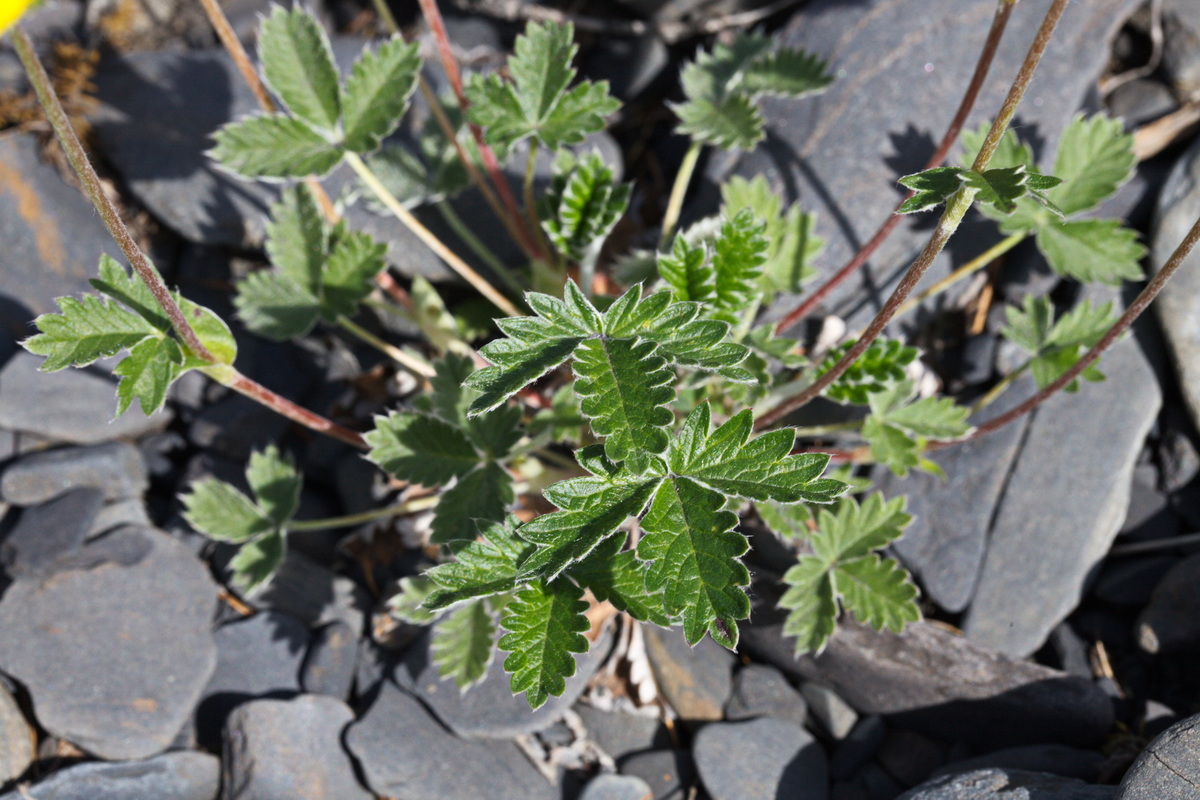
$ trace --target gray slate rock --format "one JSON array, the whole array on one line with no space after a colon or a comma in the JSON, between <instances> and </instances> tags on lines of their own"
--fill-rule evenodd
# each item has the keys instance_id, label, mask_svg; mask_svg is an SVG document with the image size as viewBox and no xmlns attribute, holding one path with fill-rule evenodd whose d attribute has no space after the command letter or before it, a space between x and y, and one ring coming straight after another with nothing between
<instances>
[{"instance_id":1,"label":"gray slate rock","mask_svg":"<svg viewBox=\"0 0 1200 800\"><path fill-rule=\"evenodd\" d=\"M897 800L1114 800L1117 796L1115 787L1089 785L1072 779L1041 773L999 769L987 769L934 779L900 796Z\"/></svg>"},{"instance_id":2,"label":"gray slate rock","mask_svg":"<svg viewBox=\"0 0 1200 800\"><path fill-rule=\"evenodd\" d=\"M1180 721L1159 735L1139 756L1122 781L1118 797L1122 800L1194 800L1200 790L1200 714Z\"/></svg>"},{"instance_id":3,"label":"gray slate rock","mask_svg":"<svg viewBox=\"0 0 1200 800\"><path fill-rule=\"evenodd\" d=\"M341 744L342 732L355 719L352 710L342 702L330 697L303 695L290 700L255 700L240 706L230 716L225 730L223 800L276 800L280 798L299 800L368 800L373 796L358 783L350 757Z\"/></svg>"},{"instance_id":4,"label":"gray slate rock","mask_svg":"<svg viewBox=\"0 0 1200 800\"><path fill-rule=\"evenodd\" d=\"M815 683L805 683L801 688L801 693L813 715L823 730L836 740L842 740L851 733L859 719L857 712L834 689Z\"/></svg>"},{"instance_id":5,"label":"gray slate rock","mask_svg":"<svg viewBox=\"0 0 1200 800\"><path fill-rule=\"evenodd\" d=\"M359 644L359 634L344 622L335 621L316 631L301 673L301 684L305 692L335 697L344 700L348 699L354 682Z\"/></svg>"},{"instance_id":6,"label":"gray slate rock","mask_svg":"<svg viewBox=\"0 0 1200 800\"><path fill-rule=\"evenodd\" d=\"M793 722L798 725L804 725L807 718L807 704L799 692L789 684L785 676L773 667L760 664L750 664L738 671L734 679L733 691L725 710L725 719L733 721L765 716L777 718Z\"/></svg>"},{"instance_id":7,"label":"gray slate rock","mask_svg":"<svg viewBox=\"0 0 1200 800\"><path fill-rule=\"evenodd\" d=\"M878 488L887 497L903 495L908 498L907 510L915 518L893 549L918 579L926 595L946 611L961 612L971 601L986 553L989 528L1028 424L1028 415L986 437L930 454L930 458L944 470L946 478L915 471L901 479L884 467L876 470ZM971 419L972 424L979 425L1019 404L1037 388L1031 377L1018 380L998 401Z\"/></svg>"},{"instance_id":8,"label":"gray slate rock","mask_svg":"<svg viewBox=\"0 0 1200 800\"><path fill-rule=\"evenodd\" d=\"M588 782L578 800L642 800L651 795L653 789L643 780L634 776L607 774L602 774Z\"/></svg>"},{"instance_id":9,"label":"gray slate rock","mask_svg":"<svg viewBox=\"0 0 1200 800\"><path fill-rule=\"evenodd\" d=\"M28 686L37 720L49 732L107 760L145 758L165 750L187 720L215 666L216 654L210 626L217 590L205 567L184 545L157 530L124 528L85 545L79 552L82 557L97 556L78 569L58 572L51 580L17 579L0 600L0 669Z\"/></svg>"},{"instance_id":10,"label":"gray slate rock","mask_svg":"<svg viewBox=\"0 0 1200 800\"><path fill-rule=\"evenodd\" d=\"M286 613L310 627L322 626L334 622L341 622L356 632L363 630L366 611L372 604L366 592L352 580L336 573L327 566L304 554L290 548L279 570L246 598L257 607Z\"/></svg>"},{"instance_id":11,"label":"gray slate rock","mask_svg":"<svg viewBox=\"0 0 1200 800\"><path fill-rule=\"evenodd\" d=\"M1004 749L951 763L934 771L932 778L988 768L997 768L1048 773L1087 782L1096 782L1106 760L1104 755L1097 751L1052 744L1043 744Z\"/></svg>"},{"instance_id":12,"label":"gray slate rock","mask_svg":"<svg viewBox=\"0 0 1200 800\"><path fill-rule=\"evenodd\" d=\"M688 750L671 749L650 751L633 755L621 761L619 767L621 773L638 777L645 781L651 788L651 800L683 800L690 797L693 788L697 782L696 766L692 755Z\"/></svg>"},{"instance_id":13,"label":"gray slate rock","mask_svg":"<svg viewBox=\"0 0 1200 800\"><path fill-rule=\"evenodd\" d=\"M103 502L102 491L92 488L79 488L70 490L53 499L24 510L16 524L0 543L0 563L9 576L14 578L51 573L55 565L76 552L82 545Z\"/></svg>"},{"instance_id":14,"label":"gray slate rock","mask_svg":"<svg viewBox=\"0 0 1200 800\"><path fill-rule=\"evenodd\" d=\"M1165 0L1162 6L1164 40L1163 45L1163 66L1182 98L1194 98L1200 95L1200 11L1191 0Z\"/></svg>"},{"instance_id":15,"label":"gray slate rock","mask_svg":"<svg viewBox=\"0 0 1200 800\"><path fill-rule=\"evenodd\" d=\"M916 732L903 729L890 730L876 756L876 760L885 771L905 787L911 787L924 781L945 759L945 751L941 745Z\"/></svg>"},{"instance_id":16,"label":"gray slate rock","mask_svg":"<svg viewBox=\"0 0 1200 800\"><path fill-rule=\"evenodd\" d=\"M830 762L830 772L834 781L846 781L857 773L875 756L887 735L886 726L881 717L873 715L864 718L858 722L846 737L839 742L833 752Z\"/></svg>"},{"instance_id":17,"label":"gray slate rock","mask_svg":"<svg viewBox=\"0 0 1200 800\"><path fill-rule=\"evenodd\" d=\"M687 721L702 721L721 720L724 715L724 708L732 690L732 674L736 656L706 636L694 647L689 646L679 631L662 629L651 625L642 625L645 648L659 690L681 719Z\"/></svg>"},{"instance_id":18,"label":"gray slate rock","mask_svg":"<svg viewBox=\"0 0 1200 800\"><path fill-rule=\"evenodd\" d=\"M0 786L4 786L24 773L33 761L34 755L34 732L30 727L14 698L4 686L0 684Z\"/></svg>"},{"instance_id":19,"label":"gray slate rock","mask_svg":"<svg viewBox=\"0 0 1200 800\"><path fill-rule=\"evenodd\" d=\"M580 717L591 740L613 759L618 760L627 755L646 750L668 748L671 744L671 736L659 718L616 711L610 713L582 703L575 706L574 710Z\"/></svg>"},{"instance_id":20,"label":"gray slate rock","mask_svg":"<svg viewBox=\"0 0 1200 800\"><path fill-rule=\"evenodd\" d=\"M1193 250L1153 303L1176 369L1182 394L1194 423L1200 424L1200 310L1195 301L1200 294L1200 250ZM1196 140L1182 155L1171 172L1159 196L1157 211L1152 233L1150 267L1155 273L1162 267L1200 214L1200 140Z\"/></svg>"},{"instance_id":21,"label":"gray slate rock","mask_svg":"<svg viewBox=\"0 0 1200 800\"><path fill-rule=\"evenodd\" d=\"M696 737L693 753L702 783L713 800L755 800L774 797L802 797L806 800L825 800L829 790L828 764L822 748L803 727L783 720L766 718L744 722L711 724L704 727Z\"/></svg>"},{"instance_id":22,"label":"gray slate rock","mask_svg":"<svg viewBox=\"0 0 1200 800\"><path fill-rule=\"evenodd\" d=\"M84 487L100 489L106 501L141 497L149 484L142 456L134 446L120 442L108 442L100 445L62 448L30 454L10 464L0 475L0 497L13 504L27 506L47 501L68 490Z\"/></svg>"},{"instance_id":23,"label":"gray slate rock","mask_svg":"<svg viewBox=\"0 0 1200 800\"><path fill-rule=\"evenodd\" d=\"M1023 658L1037 650L1055 627L1079 604L1087 577L1111 547L1127 512L1134 464L1161 405L1162 396L1153 369L1132 336L1109 349L1101 365L1108 380L1084 387L1074 395L1061 393L1036 410L992 525L988 548L974 596L963 625L968 637L1007 655ZM1070 465L1063 464L1062 453L1071 453Z\"/></svg>"},{"instance_id":24,"label":"gray slate rock","mask_svg":"<svg viewBox=\"0 0 1200 800\"><path fill-rule=\"evenodd\" d=\"M549 784L512 742L474 741L460 739L449 733L428 713L419 701L389 682L385 682L376 700L358 722L350 726L345 738L346 745L359 762L368 785L377 794L414 800L448 800L486 797L490 800L550 800L557 795Z\"/></svg>"},{"instance_id":25,"label":"gray slate rock","mask_svg":"<svg viewBox=\"0 0 1200 800\"><path fill-rule=\"evenodd\" d=\"M1090 681L1027 662L1013 660L926 621L908 626L904 634L880 633L853 623L840 625L822 656L793 659L791 644L780 635L781 616L770 617L764 608L754 613L760 619L742 629L745 649L788 673L831 686L861 713L884 715L891 723L949 741L962 742L985 750L1047 741L1084 746L1099 742L1112 726L1113 712L1109 698ZM811 697L807 697L811 711L817 713Z\"/></svg>"},{"instance_id":26,"label":"gray slate rock","mask_svg":"<svg viewBox=\"0 0 1200 800\"><path fill-rule=\"evenodd\" d=\"M203 692L203 698L196 710L196 725L198 737L202 743L216 742L229 714L239 705L253 699L286 699L300 693L300 670L309 645L310 633L304 625L288 615L277 612L264 612L249 618L223 625L212 634L217 648L216 667Z\"/></svg>"},{"instance_id":27,"label":"gray slate rock","mask_svg":"<svg viewBox=\"0 0 1200 800\"><path fill-rule=\"evenodd\" d=\"M751 153L716 152L705 173L715 186L732 173L748 177L763 174L788 202L799 199L806 210L818 212L817 233L827 241L827 249L815 266L826 276L837 270L892 212L901 197L896 179L921 169L952 116L987 33L994 7L988 3L965 6L957 0L932 0L915 5L883 0L820 0L806 4L777 36L782 44L804 48L827 59L840 78L816 97L765 101L768 141ZM1097 0L1070 6L1055 33L1054 48L1039 67L1017 116L1017 125L1044 140L1050 153L1060 132L1091 90L1110 57L1105 42L1140 0ZM911 258L928 239L927 221L912 219L901 224L872 260L874 268L862 270L831 295L830 309L848 320L851 330L866 324L892 289ZM1033 0L1013 15L985 86L966 125L972 129L995 114L1051 0ZM796 300L784 296L779 303L789 309ZM982 237L994 235L986 226Z\"/></svg>"},{"instance_id":28,"label":"gray slate rock","mask_svg":"<svg viewBox=\"0 0 1200 800\"><path fill-rule=\"evenodd\" d=\"M611 628L606 628L597 641L592 643L588 653L576 656L576 674L566 681L566 689L560 697L550 697L546 703L536 710L531 710L525 695L513 695L510 686L510 677L503 669L503 656L494 658L484 679L467 692L461 692L450 678L442 679L429 656L427 636L408 650L404 656L403 666L395 671L396 681L425 703L436 717L451 730L461 736L475 738L510 738L543 730L559 719L581 696L590 678L603 661L612 645Z\"/></svg>"},{"instance_id":29,"label":"gray slate rock","mask_svg":"<svg viewBox=\"0 0 1200 800\"><path fill-rule=\"evenodd\" d=\"M116 405L116 381L105 368L112 360L82 369L67 369L49 374L37 371L44 359L21 350L8 360L0 371L0 428L43 438L50 441L77 444L92 444L118 438L133 438L162 429L172 418L167 409L147 418L137 406L114 420ZM31 332L26 328L20 336L26 336Z\"/></svg>"},{"instance_id":30,"label":"gray slate rock","mask_svg":"<svg viewBox=\"0 0 1200 800\"><path fill-rule=\"evenodd\" d=\"M166 753L143 761L129 761L112 763L98 762L85 763L58 770L43 780L23 790L0 795L0 800L127 800L146 798L157 798L163 800L217 800L220 784L220 764L216 757L201 752L186 751Z\"/></svg>"}]
</instances>

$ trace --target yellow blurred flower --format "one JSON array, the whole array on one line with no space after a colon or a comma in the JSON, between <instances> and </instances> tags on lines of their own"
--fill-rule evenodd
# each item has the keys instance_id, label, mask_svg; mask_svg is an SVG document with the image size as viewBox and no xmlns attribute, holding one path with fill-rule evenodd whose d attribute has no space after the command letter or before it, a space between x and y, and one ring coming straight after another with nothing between
<instances>
[{"instance_id":1,"label":"yellow blurred flower","mask_svg":"<svg viewBox=\"0 0 1200 800\"><path fill-rule=\"evenodd\" d=\"M5 31L33 4L34 0L0 0L0 35Z\"/></svg>"}]
</instances>

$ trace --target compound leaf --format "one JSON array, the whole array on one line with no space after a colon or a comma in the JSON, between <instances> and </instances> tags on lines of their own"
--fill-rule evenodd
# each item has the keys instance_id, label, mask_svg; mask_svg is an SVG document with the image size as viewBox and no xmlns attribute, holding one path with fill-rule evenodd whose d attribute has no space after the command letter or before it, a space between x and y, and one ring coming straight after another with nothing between
<instances>
[{"instance_id":1,"label":"compound leaf","mask_svg":"<svg viewBox=\"0 0 1200 800\"><path fill-rule=\"evenodd\" d=\"M905 345L902 341L883 338L878 338L831 384L824 391L825 396L840 403L867 405L870 394L886 389L890 386L905 379L907 366L913 362L919 354L918 348ZM856 342L850 341L830 349L814 376L818 378L834 367Z\"/></svg>"},{"instance_id":2,"label":"compound leaf","mask_svg":"<svg viewBox=\"0 0 1200 800\"><path fill-rule=\"evenodd\" d=\"M834 78L828 71L826 62L809 52L795 48L779 47L778 49L754 60L745 71L744 87L754 95L769 95L799 97L824 89L833 82Z\"/></svg>"},{"instance_id":3,"label":"compound leaf","mask_svg":"<svg viewBox=\"0 0 1200 800\"><path fill-rule=\"evenodd\" d=\"M289 177L323 176L340 162L343 154L340 146L332 143L301 120L277 114L253 116L227 124L215 133L216 146L209 152L211 156L228 169L244 177L282 178Z\"/></svg>"},{"instance_id":4,"label":"compound leaf","mask_svg":"<svg viewBox=\"0 0 1200 800\"><path fill-rule=\"evenodd\" d=\"M117 416L123 414L130 406L133 400L137 399L144 414L149 415L159 410L165 402L167 392L171 384L182 371L183 353L174 339L168 338L147 337L129 349L129 355L118 363L112 372L120 378L117 388Z\"/></svg>"},{"instance_id":5,"label":"compound leaf","mask_svg":"<svg viewBox=\"0 0 1200 800\"><path fill-rule=\"evenodd\" d=\"M677 130L698 142L723 149L752 150L764 136L765 120L751 97L737 92L717 101L702 96L671 107L681 121ZM688 85L688 68L685 68L683 81L686 93Z\"/></svg>"},{"instance_id":6,"label":"compound leaf","mask_svg":"<svg viewBox=\"0 0 1200 800\"><path fill-rule=\"evenodd\" d=\"M1037 228L1036 239L1037 245L1054 272L1085 282L1096 281L1115 286L1126 280L1137 280L1143 276L1139 263L1146 253L1144 246L1137 240L1137 233L1115 220L1074 220L1059 224L1047 224Z\"/></svg>"},{"instance_id":7,"label":"compound leaf","mask_svg":"<svg viewBox=\"0 0 1200 800\"><path fill-rule=\"evenodd\" d=\"M122 349L132 347L147 337L160 335L160 331L141 317L95 295L86 295L81 298L63 297L55 299L61 313L40 315L33 322L40 332L22 342L23 347L31 353L47 357L39 369L45 372L57 371L70 366L82 367L91 364L99 358L113 355Z\"/></svg>"},{"instance_id":8,"label":"compound leaf","mask_svg":"<svg viewBox=\"0 0 1200 800\"><path fill-rule=\"evenodd\" d=\"M464 691L484 678L493 657L496 633L496 624L486 600L480 599L462 605L449 613L433 627L431 642L432 659L441 678L452 678L459 689Z\"/></svg>"},{"instance_id":9,"label":"compound leaf","mask_svg":"<svg viewBox=\"0 0 1200 800\"><path fill-rule=\"evenodd\" d=\"M337 129L340 111L340 92L338 76L328 38L320 24L309 12L303 9L288 10L275 5L270 15L264 19L258 37L258 48L265 80L292 113L315 127L331 132Z\"/></svg>"},{"instance_id":10,"label":"compound leaf","mask_svg":"<svg viewBox=\"0 0 1200 800\"><path fill-rule=\"evenodd\" d=\"M584 560L572 566L567 574L582 586L591 591L599 602L609 602L617 609L642 622L650 622L661 627L669 627L672 619L663 608L661 594L647 594L645 581L646 565L638 561L633 550L622 550L625 543L624 537L614 536L603 543Z\"/></svg>"},{"instance_id":11,"label":"compound leaf","mask_svg":"<svg viewBox=\"0 0 1200 800\"><path fill-rule=\"evenodd\" d=\"M659 254L656 261L658 274L670 287L675 298L681 301L691 301L699 303L709 303L716 299L716 285L715 274L706 249L702 246L689 244L684 236L676 235L670 254Z\"/></svg>"},{"instance_id":12,"label":"compound leaf","mask_svg":"<svg viewBox=\"0 0 1200 800\"><path fill-rule=\"evenodd\" d=\"M761 287L766 294L763 303L768 303L773 292L799 292L803 283L817 274L812 264L824 248L824 241L814 233L816 218L814 214L804 213L796 203L783 212L779 196L771 190L766 177L759 175L750 180L735 175L722 186L723 214L728 219L747 207L766 224L765 235L769 243L766 260L763 265Z\"/></svg>"},{"instance_id":13,"label":"compound leaf","mask_svg":"<svg viewBox=\"0 0 1200 800\"><path fill-rule=\"evenodd\" d=\"M302 183L285 188L278 202L270 207L270 220L266 228L265 248L270 261L280 273L313 295L317 292L328 247L328 231L320 210L308 186Z\"/></svg>"},{"instance_id":14,"label":"compound leaf","mask_svg":"<svg viewBox=\"0 0 1200 800\"><path fill-rule=\"evenodd\" d=\"M835 630L838 616L837 596L828 565L818 557L805 555L786 572L784 580L788 587L779 602L779 607L790 610L784 622L783 633L796 638L795 649L797 655L811 652L820 653Z\"/></svg>"},{"instance_id":15,"label":"compound leaf","mask_svg":"<svg viewBox=\"0 0 1200 800\"><path fill-rule=\"evenodd\" d=\"M927 210L943 203L962 187L963 175L967 170L954 167L939 167L902 177L898 182L915 193L898 208L897 213L906 214Z\"/></svg>"},{"instance_id":16,"label":"compound leaf","mask_svg":"<svg viewBox=\"0 0 1200 800\"><path fill-rule=\"evenodd\" d=\"M1021 309L1010 307L1006 309L1007 324L1000 333L1032 356L1031 371L1039 387L1044 389L1078 361L1084 350L1095 345L1115 322L1111 302L1099 307L1093 307L1090 301L1085 301L1055 320L1052 303L1045 297L1027 297ZM1103 379L1103 374L1094 365L1083 373L1082 377L1094 381ZM1073 381L1064 389L1069 392L1078 390L1078 381Z\"/></svg>"},{"instance_id":17,"label":"compound leaf","mask_svg":"<svg viewBox=\"0 0 1200 800\"><path fill-rule=\"evenodd\" d=\"M490 523L481 527L479 538L454 552L456 561L441 564L424 573L439 586L427 595L422 607L431 610L439 610L467 600L510 592L517 586L518 565L533 550L530 544L517 535L518 520L510 515L501 523Z\"/></svg>"},{"instance_id":18,"label":"compound leaf","mask_svg":"<svg viewBox=\"0 0 1200 800\"><path fill-rule=\"evenodd\" d=\"M353 152L362 153L377 149L383 139L397 128L407 108L409 100L417 83L421 62L417 43L405 43L398 35L379 45L375 52L364 51L355 63L347 79L343 104L343 123L345 146Z\"/></svg>"},{"instance_id":19,"label":"compound leaf","mask_svg":"<svg viewBox=\"0 0 1200 800\"><path fill-rule=\"evenodd\" d=\"M184 507L183 515L192 527L214 540L235 543L244 542L271 529L272 523L251 499L230 484L214 478L205 478L193 483L190 491L181 497Z\"/></svg>"},{"instance_id":20,"label":"compound leaf","mask_svg":"<svg viewBox=\"0 0 1200 800\"><path fill-rule=\"evenodd\" d=\"M514 501L513 479L504 467L493 461L489 461L458 479L456 485L441 494L433 517L431 543L446 544L472 539L478 525L482 523L498 523L504 519L507 507Z\"/></svg>"},{"instance_id":21,"label":"compound leaf","mask_svg":"<svg viewBox=\"0 0 1200 800\"><path fill-rule=\"evenodd\" d=\"M510 686L514 693L525 693L531 708L536 709L545 703L549 696L560 696L565 689L565 680L576 672L574 654L588 651L588 641L582 634L590 625L584 613L589 606L582 598L582 590L567 580L548 583L537 581L520 590L504 609L500 625L507 633L500 638L498 647L509 653L503 666L511 675Z\"/></svg>"},{"instance_id":22,"label":"compound leaf","mask_svg":"<svg viewBox=\"0 0 1200 800\"><path fill-rule=\"evenodd\" d=\"M751 209L745 208L723 223L720 233L713 243L712 265L715 279L715 295L714 304L718 318L730 321L737 319L758 296L758 285L768 253L769 243L765 235L766 223L756 217Z\"/></svg>"},{"instance_id":23,"label":"compound leaf","mask_svg":"<svg viewBox=\"0 0 1200 800\"><path fill-rule=\"evenodd\" d=\"M464 476L478 466L481 460L471 443L461 429L439 418L424 413L392 412L387 416L376 417L376 427L364 437L371 448L367 458L387 472L402 480L433 487L448 483L452 478Z\"/></svg>"},{"instance_id":24,"label":"compound leaf","mask_svg":"<svg viewBox=\"0 0 1200 800\"><path fill-rule=\"evenodd\" d=\"M889 629L901 633L907 623L918 621L922 616L915 602L918 592L907 573L894 559L884 559L873 553L838 565L835 574L836 586L845 608L861 622L877 630Z\"/></svg>"},{"instance_id":25,"label":"compound leaf","mask_svg":"<svg viewBox=\"0 0 1200 800\"><path fill-rule=\"evenodd\" d=\"M276 526L284 526L296 513L299 503L302 480L291 459L281 454L277 447L270 445L265 450L252 453L245 474L259 507Z\"/></svg>"}]
</instances>

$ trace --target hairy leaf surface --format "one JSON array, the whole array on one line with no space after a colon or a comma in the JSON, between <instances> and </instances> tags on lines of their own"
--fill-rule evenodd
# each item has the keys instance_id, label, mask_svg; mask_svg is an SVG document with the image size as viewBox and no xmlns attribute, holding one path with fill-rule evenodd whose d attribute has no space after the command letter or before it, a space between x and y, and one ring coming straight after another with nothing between
<instances>
[{"instance_id":1,"label":"hairy leaf surface","mask_svg":"<svg viewBox=\"0 0 1200 800\"><path fill-rule=\"evenodd\" d=\"M588 641L582 634L590 625L584 613L589 606L582 600L582 590L569 581L562 580L549 583L537 581L520 590L506 607L501 619L501 627L507 632L499 639L498 648L510 653L504 663L505 670L511 673L510 687L514 693L525 693L532 709L540 708L550 696L560 696L565 689L565 679L575 674L576 664L573 654L588 652Z\"/></svg>"}]
</instances>

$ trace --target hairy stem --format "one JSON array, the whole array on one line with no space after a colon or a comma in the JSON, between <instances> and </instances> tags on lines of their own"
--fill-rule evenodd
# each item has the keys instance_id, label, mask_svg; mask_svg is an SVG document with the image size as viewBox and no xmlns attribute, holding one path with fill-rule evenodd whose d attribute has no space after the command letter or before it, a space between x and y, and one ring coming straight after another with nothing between
<instances>
[{"instance_id":1,"label":"hairy stem","mask_svg":"<svg viewBox=\"0 0 1200 800\"><path fill-rule=\"evenodd\" d=\"M32 42L21 25L14 25L11 34L16 51L60 144L91 202L111 235L138 276L148 288L169 319L175 331L193 354L212 365L220 362L201 341L189 323L158 272L137 244L112 201L108 197L53 88L52 83L37 55Z\"/></svg>"},{"instance_id":2,"label":"hairy stem","mask_svg":"<svg viewBox=\"0 0 1200 800\"><path fill-rule=\"evenodd\" d=\"M768 426L815 398L851 366L881 332L915 287L960 223L974 198L976 191L964 186L947 201L946 208L927 244L862 336L834 366L794 398L769 412L757 422L756 428ZM1065 11L1068 0L1054 0L1047 12L1005 100L988 133L971 169L981 172L985 169L1010 122L1048 46L1054 30Z\"/></svg>"},{"instance_id":3,"label":"hairy stem","mask_svg":"<svg viewBox=\"0 0 1200 800\"><path fill-rule=\"evenodd\" d=\"M359 449L367 449L366 442L359 433L304 408L229 367L228 375L209 375L219 382L301 425L340 440Z\"/></svg>"},{"instance_id":4,"label":"hairy stem","mask_svg":"<svg viewBox=\"0 0 1200 800\"><path fill-rule=\"evenodd\" d=\"M311 531L349 527L391 517L405 516L435 507L441 498L437 495L427 495L392 505L359 513L315 520L292 521L287 524L288 531Z\"/></svg>"},{"instance_id":5,"label":"hairy stem","mask_svg":"<svg viewBox=\"0 0 1200 800\"><path fill-rule=\"evenodd\" d=\"M985 81L1017 0L999 0L993 20L970 82L955 114L934 153L923 169L932 169L942 164L959 135ZM776 335L781 334L802 320L838 286L865 264L899 224L901 216L894 212L851 259L777 324ZM916 193L911 191L897 204L897 209Z\"/></svg>"},{"instance_id":6,"label":"hairy stem","mask_svg":"<svg viewBox=\"0 0 1200 800\"><path fill-rule=\"evenodd\" d=\"M432 366L425 361L385 341L343 315L338 318L338 325L355 337L383 353L420 378L432 378L436 373Z\"/></svg>"},{"instance_id":7,"label":"hairy stem","mask_svg":"<svg viewBox=\"0 0 1200 800\"><path fill-rule=\"evenodd\" d=\"M1027 231L1010 235L979 255L964 264L945 277L907 301L897 310L896 316L901 316L911 311L924 301L945 291L955 284L985 267L1028 237Z\"/></svg>"},{"instance_id":8,"label":"hairy stem","mask_svg":"<svg viewBox=\"0 0 1200 800\"><path fill-rule=\"evenodd\" d=\"M1159 271L1148 283L1117 321L1092 348L1087 351L1075 364L1056 380L1013 409L977 427L970 435L952 441L932 443L929 449L939 449L982 436L992 432L1036 408L1046 400L1076 379L1098 359L1133 323L1155 298L1200 240L1200 219L1197 220L1168 260Z\"/></svg>"},{"instance_id":9,"label":"hairy stem","mask_svg":"<svg viewBox=\"0 0 1200 800\"><path fill-rule=\"evenodd\" d=\"M395 216L467 282L508 316L520 316L521 312L516 307L421 223L403 205L379 180L356 153L346 153L345 160L364 183L388 209Z\"/></svg>"},{"instance_id":10,"label":"hairy stem","mask_svg":"<svg viewBox=\"0 0 1200 800\"><path fill-rule=\"evenodd\" d=\"M666 248L678 222L682 209L683 202L702 151L702 144L697 141L693 141L685 155L673 184L664 216L659 244L660 249Z\"/></svg>"}]
</instances>

